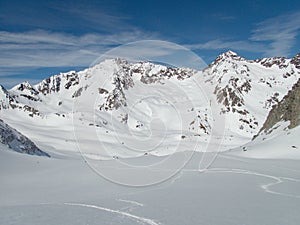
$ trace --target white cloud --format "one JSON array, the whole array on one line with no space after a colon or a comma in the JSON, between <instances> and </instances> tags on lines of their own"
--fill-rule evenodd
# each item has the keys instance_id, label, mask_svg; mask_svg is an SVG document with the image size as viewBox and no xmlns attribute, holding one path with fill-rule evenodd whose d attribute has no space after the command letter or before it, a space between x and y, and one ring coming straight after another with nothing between
<instances>
[{"instance_id":1,"label":"white cloud","mask_svg":"<svg viewBox=\"0 0 300 225\"><path fill-rule=\"evenodd\" d=\"M130 19L128 16L122 14L120 10L118 10L118 4L110 2L106 4L101 1L89 1L89 4L85 1L39 1L39 5L34 1L29 1L16 3L11 1L4 4L0 0L0 23L6 27L14 26L12 27L21 27L30 30L41 28L48 30L58 30L75 32L80 31L88 31L92 30L98 32L112 32L123 31L134 28L128 23Z\"/></svg>"},{"instance_id":2,"label":"white cloud","mask_svg":"<svg viewBox=\"0 0 300 225\"><path fill-rule=\"evenodd\" d=\"M135 29L130 32L121 32L117 34L88 34L77 36L64 33L50 32L42 30L38 30L20 33L12 32L0 31L0 49L1 53L0 58L0 76L8 75L7 68L12 68L9 70L12 74L19 69L17 68L32 67L53 67L76 66L89 66L93 61L112 47L134 41L146 39L152 39L158 36L157 34L144 32ZM6 67L6 71L3 70L4 66Z\"/></svg>"},{"instance_id":3,"label":"white cloud","mask_svg":"<svg viewBox=\"0 0 300 225\"><path fill-rule=\"evenodd\" d=\"M212 15L212 18L219 20L224 21L230 22L236 20L237 18L235 16L227 14L223 12L224 13L216 13Z\"/></svg>"},{"instance_id":4,"label":"white cloud","mask_svg":"<svg viewBox=\"0 0 300 225\"><path fill-rule=\"evenodd\" d=\"M112 8L104 8L100 1L93 4L87 4L84 2L77 1L75 2L59 2L59 4L53 3L48 3L50 8L63 15L66 15L71 18L75 18L78 25L82 25L86 28L87 27L94 30L101 31L110 31L114 32L119 31L124 31L130 29L135 29L127 22L130 18L127 16L123 15L118 11L116 11ZM72 26L72 24L68 24L68 26ZM67 20L68 23L72 20Z\"/></svg>"},{"instance_id":5,"label":"white cloud","mask_svg":"<svg viewBox=\"0 0 300 225\"><path fill-rule=\"evenodd\" d=\"M264 42L268 43L268 50L264 53L268 56L275 56L273 55L282 56L288 56L291 49L294 45L300 29L300 12L296 12L287 14L272 18L268 19L257 24L257 28L253 30L252 36L249 40L259 42Z\"/></svg>"},{"instance_id":6,"label":"white cloud","mask_svg":"<svg viewBox=\"0 0 300 225\"><path fill-rule=\"evenodd\" d=\"M218 39L210 41L203 43L198 43L185 46L192 49L202 50L201 49L207 50L228 49L249 51L247 52L261 53L265 56L269 57L276 56L290 56L291 50L294 46L300 29L300 12L296 12L288 14L282 15L272 18L265 20L255 25L255 28L253 29L249 38L245 40L228 40Z\"/></svg>"},{"instance_id":7,"label":"white cloud","mask_svg":"<svg viewBox=\"0 0 300 225\"><path fill-rule=\"evenodd\" d=\"M190 45L186 45L187 48L195 49L199 50L203 49L204 50L214 50L223 49L240 50L244 50L250 52L265 52L267 49L265 45L260 43L252 42L247 40L245 41L232 41L217 39L215 40L210 41L203 43L194 44Z\"/></svg>"}]
</instances>

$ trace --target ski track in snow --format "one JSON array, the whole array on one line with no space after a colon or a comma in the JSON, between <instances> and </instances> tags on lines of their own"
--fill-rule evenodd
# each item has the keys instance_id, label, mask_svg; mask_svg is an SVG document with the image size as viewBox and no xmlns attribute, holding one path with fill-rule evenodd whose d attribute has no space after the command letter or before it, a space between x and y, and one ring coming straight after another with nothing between
<instances>
[{"instance_id":1,"label":"ski track in snow","mask_svg":"<svg viewBox=\"0 0 300 225\"><path fill-rule=\"evenodd\" d=\"M137 222L140 223L152 225L161 225L161 224L156 222L153 220L146 218L138 216L125 212L117 210L115 210L107 208L94 205L78 203L64 203L64 205L75 206L90 208L93 208L102 211L104 211L117 214L133 219Z\"/></svg>"},{"instance_id":2,"label":"ski track in snow","mask_svg":"<svg viewBox=\"0 0 300 225\"><path fill-rule=\"evenodd\" d=\"M285 182L300 182L300 180L298 179L287 177L279 177L272 175L257 172L253 171L235 168L210 168L206 169L184 169L180 171L179 172L173 179L172 177L170 184L172 185L178 180L182 177L184 172L197 172L201 173L206 172L232 173L241 174L251 175L258 176L274 180L274 182L269 183L261 185L260 186L264 191L271 194L285 196L285 197L300 198L300 195L298 195L288 194L276 191L271 190L271 187Z\"/></svg>"},{"instance_id":3,"label":"ski track in snow","mask_svg":"<svg viewBox=\"0 0 300 225\"><path fill-rule=\"evenodd\" d=\"M118 199L118 201L123 202L129 203L137 206L143 207L144 205L141 203L135 201L123 199Z\"/></svg>"},{"instance_id":4,"label":"ski track in snow","mask_svg":"<svg viewBox=\"0 0 300 225\"><path fill-rule=\"evenodd\" d=\"M211 168L206 171L208 172L213 172L232 173L242 174L258 176L267 178L272 179L275 181L273 182L261 185L259 186L266 192L272 194L279 195L283 196L296 198L300 198L300 195L295 195L283 193L271 190L270 188L273 186L277 185L284 182L284 181L299 182L300 182L300 180L294 179L295 178L283 177L278 177L271 175L265 174L247 170L240 169L222 168Z\"/></svg>"},{"instance_id":5,"label":"ski track in snow","mask_svg":"<svg viewBox=\"0 0 300 225\"><path fill-rule=\"evenodd\" d=\"M177 176L172 177L171 180L171 184L175 183L176 181L182 177L184 169L183 171L179 171L176 175Z\"/></svg>"}]
</instances>

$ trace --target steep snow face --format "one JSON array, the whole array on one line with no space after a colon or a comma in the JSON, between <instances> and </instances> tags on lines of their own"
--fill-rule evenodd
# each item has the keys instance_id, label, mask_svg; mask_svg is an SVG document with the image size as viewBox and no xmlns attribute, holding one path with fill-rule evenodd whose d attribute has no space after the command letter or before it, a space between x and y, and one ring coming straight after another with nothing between
<instances>
[{"instance_id":1,"label":"steep snow face","mask_svg":"<svg viewBox=\"0 0 300 225\"><path fill-rule=\"evenodd\" d=\"M12 150L20 153L24 153L32 155L45 156L50 157L50 155L45 152L41 151L33 142L16 130L11 127L5 123L0 118L0 142L3 144L8 146Z\"/></svg>"},{"instance_id":2,"label":"steep snow face","mask_svg":"<svg viewBox=\"0 0 300 225\"><path fill-rule=\"evenodd\" d=\"M244 144L252 139L262 126L272 106L282 100L299 78L299 57L295 55L294 59L274 58L255 60L247 60L230 51L221 55L202 72L184 68L172 68L147 62L131 63L121 59L107 60L85 70L77 72L73 71L53 76L33 86L25 82L8 91L2 90L1 103L10 107L2 107L1 113L4 120L11 125L30 137L40 146L51 149L55 152L70 150L76 150L76 141L81 150L93 157L99 158L128 157L146 154L165 155L173 153L179 149L183 151L188 150L205 151L208 144L217 139L222 143L221 150L226 150ZM216 116L221 114L226 120L225 127L216 124ZM216 127L221 128L218 132L213 132Z\"/></svg>"}]
</instances>

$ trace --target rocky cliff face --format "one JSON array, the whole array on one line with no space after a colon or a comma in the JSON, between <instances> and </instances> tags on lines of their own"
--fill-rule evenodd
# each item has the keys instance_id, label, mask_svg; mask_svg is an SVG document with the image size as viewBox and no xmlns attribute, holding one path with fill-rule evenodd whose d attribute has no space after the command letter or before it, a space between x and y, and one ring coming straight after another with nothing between
<instances>
[{"instance_id":1,"label":"rocky cliff face","mask_svg":"<svg viewBox=\"0 0 300 225\"><path fill-rule=\"evenodd\" d=\"M8 146L8 147L14 151L21 153L26 153L26 154L42 156L50 157L50 155L45 152L44 152L37 147L32 141L22 134L5 123L0 118L0 143L1 143Z\"/></svg>"},{"instance_id":2,"label":"rocky cliff face","mask_svg":"<svg viewBox=\"0 0 300 225\"><path fill-rule=\"evenodd\" d=\"M283 121L289 121L290 123L288 127L290 129L291 129L299 125L300 125L300 78L298 81L283 99L276 105L274 105L269 114L259 133L264 132L271 132L274 127L278 122Z\"/></svg>"}]
</instances>

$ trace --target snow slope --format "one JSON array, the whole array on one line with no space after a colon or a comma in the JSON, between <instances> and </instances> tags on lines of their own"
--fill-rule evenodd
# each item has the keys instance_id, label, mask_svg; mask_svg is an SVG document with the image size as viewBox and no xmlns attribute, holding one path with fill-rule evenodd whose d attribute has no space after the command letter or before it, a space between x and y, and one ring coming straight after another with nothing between
<instances>
[{"instance_id":1,"label":"snow slope","mask_svg":"<svg viewBox=\"0 0 300 225\"><path fill-rule=\"evenodd\" d=\"M288 126L289 123L283 123L275 125L276 129L271 133L267 133L269 134L264 133L259 136L254 140L244 145L234 149L230 150L230 154L236 155L244 157L254 158L277 159L287 159L300 160L300 142L299 138L300 132L300 128L299 126L290 130L282 129Z\"/></svg>"},{"instance_id":2,"label":"snow slope","mask_svg":"<svg viewBox=\"0 0 300 225\"><path fill-rule=\"evenodd\" d=\"M202 153L196 153L190 163L174 177L160 184L141 188L128 187L112 183L98 176L77 156L71 152L72 157L58 159L23 155L2 149L6 146L0 145L0 175L1 179L0 192L0 225L42 224L47 225L62 224L67 225L98 224L105 225L114 224L131 225L138 224L183 225L201 224L206 225L243 224L248 225L257 224L272 225L276 224L297 225L299 220L300 195L299 190L300 178L298 161L290 160L251 160L220 154L208 170L200 173L198 168ZM153 156L144 156L138 160L144 165L148 165ZM116 160L108 160L106 165L115 168ZM126 164L133 164L136 159L126 159ZM181 158L183 153L177 153ZM168 166L161 169L167 170Z\"/></svg>"}]
</instances>

